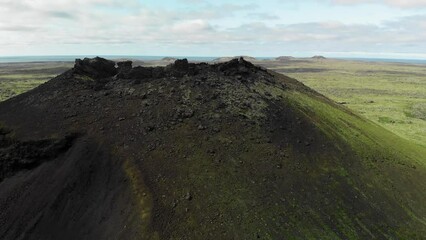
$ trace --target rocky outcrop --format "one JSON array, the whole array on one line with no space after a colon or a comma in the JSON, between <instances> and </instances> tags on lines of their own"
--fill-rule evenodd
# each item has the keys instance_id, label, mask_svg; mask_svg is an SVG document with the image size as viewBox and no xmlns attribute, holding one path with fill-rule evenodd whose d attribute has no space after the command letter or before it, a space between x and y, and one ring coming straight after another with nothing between
<instances>
[{"instance_id":1,"label":"rocky outcrop","mask_svg":"<svg viewBox=\"0 0 426 240\"><path fill-rule=\"evenodd\" d=\"M179 59L165 67L144 67L142 66L132 67L132 61L127 61L119 62L116 64L112 61L111 61L97 57L93 59L85 59L83 60L77 59L74 68L74 73L81 75L85 75L95 79L98 79L97 82L105 82L107 78L122 79L136 79L140 80L147 79L153 79L167 77L173 77L194 76L204 69L213 69L223 73L226 76L230 76L245 77L262 69L245 60L243 57L237 58L227 62L220 63L213 65L209 65L205 63L189 63L187 59Z\"/></svg>"},{"instance_id":2,"label":"rocky outcrop","mask_svg":"<svg viewBox=\"0 0 426 240\"><path fill-rule=\"evenodd\" d=\"M242 57L238 59L234 59L228 62L222 63L217 65L217 69L222 72L223 72L225 76L236 76L239 78L246 77L253 73L255 73L260 70L264 70L259 67L257 67L251 63L247 61L245 61Z\"/></svg>"},{"instance_id":3,"label":"rocky outcrop","mask_svg":"<svg viewBox=\"0 0 426 240\"><path fill-rule=\"evenodd\" d=\"M74 72L80 74L89 76L93 78L102 78L111 77L117 74L119 70L114 66L116 65L114 61L103 59L105 58L96 57L91 59L89 58L84 58L83 60L79 59L76 59L74 68Z\"/></svg>"},{"instance_id":4,"label":"rocky outcrop","mask_svg":"<svg viewBox=\"0 0 426 240\"><path fill-rule=\"evenodd\" d=\"M132 66L133 62L131 61L124 61L122 62L118 62L117 64L119 73L120 72L127 72L131 70L132 68Z\"/></svg>"}]
</instances>

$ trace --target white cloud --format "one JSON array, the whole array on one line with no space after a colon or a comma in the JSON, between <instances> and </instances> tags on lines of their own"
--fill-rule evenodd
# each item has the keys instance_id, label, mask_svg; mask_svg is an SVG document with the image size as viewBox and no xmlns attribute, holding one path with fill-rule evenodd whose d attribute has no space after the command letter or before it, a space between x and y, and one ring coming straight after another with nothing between
<instances>
[{"instance_id":1,"label":"white cloud","mask_svg":"<svg viewBox=\"0 0 426 240\"><path fill-rule=\"evenodd\" d=\"M395 7L404 8L426 7L426 0L332 0L333 3L340 4L352 4L369 3L384 4Z\"/></svg>"},{"instance_id":2,"label":"white cloud","mask_svg":"<svg viewBox=\"0 0 426 240\"><path fill-rule=\"evenodd\" d=\"M181 34L192 34L211 30L212 28L205 20L199 19L195 19L193 20L187 20L180 22L177 23L172 26L172 30L174 33Z\"/></svg>"},{"instance_id":3,"label":"white cloud","mask_svg":"<svg viewBox=\"0 0 426 240\"><path fill-rule=\"evenodd\" d=\"M26 50L40 54L51 46L58 46L52 53L61 54L74 54L70 51L105 51L129 52L126 48L132 45L132 50L141 49L137 54L144 54L147 49L158 55L160 50L169 51L193 52L199 55L243 54L274 55L283 55L279 52L382 52L386 51L412 53L426 51L426 15L418 15L391 20L377 24L348 24L343 21L324 21L290 24L285 24L286 16L277 17L252 4L212 4L204 0L180 0L182 4L197 5L198 7L186 10L163 7L152 8L142 4L137 0L20 0L0 0L0 55L27 54ZM426 1L406 1L388 0L389 5L405 7L426 5ZM373 0L331 0L339 4L353 4L363 2L373 2ZM80 54L85 52L73 53Z\"/></svg>"}]
</instances>

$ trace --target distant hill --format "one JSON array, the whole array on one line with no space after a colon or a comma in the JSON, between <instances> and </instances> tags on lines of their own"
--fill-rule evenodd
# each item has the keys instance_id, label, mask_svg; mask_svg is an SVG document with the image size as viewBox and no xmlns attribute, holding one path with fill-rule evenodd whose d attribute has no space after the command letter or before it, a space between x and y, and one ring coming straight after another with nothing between
<instances>
[{"instance_id":1,"label":"distant hill","mask_svg":"<svg viewBox=\"0 0 426 240\"><path fill-rule=\"evenodd\" d=\"M318 55L314 56L313 55L312 59L322 60L327 59L326 57Z\"/></svg>"},{"instance_id":2,"label":"distant hill","mask_svg":"<svg viewBox=\"0 0 426 240\"><path fill-rule=\"evenodd\" d=\"M280 61L289 61L295 59L294 57L290 56L280 56L276 58L275 59L275 60Z\"/></svg>"},{"instance_id":3,"label":"distant hill","mask_svg":"<svg viewBox=\"0 0 426 240\"><path fill-rule=\"evenodd\" d=\"M213 64L195 64L183 59L163 67L133 67L130 61L119 63L100 58L77 60L73 68L32 90L0 103L0 239L7 239L297 239L423 239L426 234L426 182L425 149L404 140L316 92L294 79L262 68L242 59Z\"/></svg>"},{"instance_id":4,"label":"distant hill","mask_svg":"<svg viewBox=\"0 0 426 240\"><path fill-rule=\"evenodd\" d=\"M162 61L168 61L173 62L177 60L176 58L170 57L165 57L160 60Z\"/></svg>"}]
</instances>

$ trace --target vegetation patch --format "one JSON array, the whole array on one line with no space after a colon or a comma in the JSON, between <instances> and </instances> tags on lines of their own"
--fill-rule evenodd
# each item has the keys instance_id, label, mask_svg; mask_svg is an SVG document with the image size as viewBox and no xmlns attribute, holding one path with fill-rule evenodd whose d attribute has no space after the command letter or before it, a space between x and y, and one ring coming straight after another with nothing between
<instances>
[{"instance_id":1,"label":"vegetation patch","mask_svg":"<svg viewBox=\"0 0 426 240\"><path fill-rule=\"evenodd\" d=\"M411 107L411 111L409 115L411 117L417 118L426 121L426 102L424 103L419 103L415 104Z\"/></svg>"},{"instance_id":2,"label":"vegetation patch","mask_svg":"<svg viewBox=\"0 0 426 240\"><path fill-rule=\"evenodd\" d=\"M389 117L379 117L378 121L381 123L384 123L393 124L397 122Z\"/></svg>"},{"instance_id":3,"label":"vegetation patch","mask_svg":"<svg viewBox=\"0 0 426 240\"><path fill-rule=\"evenodd\" d=\"M56 62L48 62L44 63L0 63L0 102L8 99L28 91L42 84L56 76L62 73L68 69L72 66L70 63Z\"/></svg>"},{"instance_id":4,"label":"vegetation patch","mask_svg":"<svg viewBox=\"0 0 426 240\"><path fill-rule=\"evenodd\" d=\"M351 61L329 59L325 61L314 61L310 60L300 61L295 60L283 62L275 61L259 61L258 64L297 79L306 85L337 102L344 102L346 107L357 113L399 135L418 144L426 145L426 98L426 83L425 79L426 70L424 66L407 64ZM303 69L316 69L315 72L303 71Z\"/></svg>"}]
</instances>

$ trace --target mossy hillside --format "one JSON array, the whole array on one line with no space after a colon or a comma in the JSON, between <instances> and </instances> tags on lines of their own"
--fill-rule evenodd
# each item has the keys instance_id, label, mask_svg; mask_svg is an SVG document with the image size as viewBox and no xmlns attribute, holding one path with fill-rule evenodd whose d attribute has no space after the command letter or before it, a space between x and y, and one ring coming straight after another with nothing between
<instances>
[{"instance_id":1,"label":"mossy hillside","mask_svg":"<svg viewBox=\"0 0 426 240\"><path fill-rule=\"evenodd\" d=\"M415 145L391 133L377 125L361 117L355 115L343 107L337 105L317 94L314 94L310 91L282 91L278 88L270 88L266 91L272 92L274 96L290 103L301 115L308 118L325 134L332 139L341 151L345 151L348 146L354 151L352 156L347 160L361 163L361 165L348 166L349 173L342 167L342 176L347 177L349 182L353 182L352 178L363 185L354 187L368 195L368 191L374 191L372 186L385 189L391 198L394 191L399 191L402 195L401 200L415 196L420 197L420 192L424 191L425 185L421 179L425 179L424 168L425 161L424 157L426 152L424 147ZM413 226L417 224L424 227L424 215L417 216L413 216L413 212L419 212L417 208L420 207L424 213L424 206L420 203L412 205L410 201L399 204L399 208L406 210L406 214L411 215L417 222ZM256 88L265 90L265 86L259 86ZM298 89L304 89L299 84ZM339 163L343 166L348 163ZM362 182L357 178L363 178ZM415 183L411 184L414 179ZM355 171L356 175L352 175Z\"/></svg>"},{"instance_id":2,"label":"mossy hillside","mask_svg":"<svg viewBox=\"0 0 426 240\"><path fill-rule=\"evenodd\" d=\"M221 132L206 140L195 142L194 138L199 140L199 131L195 131L188 127L183 127L167 137L175 138L179 144L172 146L175 158L170 159L166 149L156 149L143 160L148 166L157 165L161 173L160 180L151 182L155 193L158 197L157 210L168 212L178 219L171 224L176 234L189 230L195 233L199 233L198 237L213 237L202 235L203 231L213 233L226 226L226 231L215 236L220 237L231 237L235 234L241 238L250 238L258 234L266 239L274 239L280 236L317 236L321 231L316 224L322 220L311 206L300 205L301 196L293 189L280 199L275 199L285 190L278 188L294 185L295 188L300 185L307 166L292 163L291 148L286 151L289 155L288 160L283 160L276 156L276 150L268 144L262 142L265 136L257 136L253 134L247 139L239 139L233 136L240 135L240 125L222 128ZM300 170L297 176L285 178L283 172ZM321 179L321 169L312 170L311 175ZM283 224L291 229L301 229L296 232L290 230L284 234ZM333 231L321 234L325 236L336 235ZM252 142L250 138L261 139L262 143ZM315 217L316 221L310 222L310 217ZM214 223L221 223L224 227L219 227ZM274 183L266 187L266 183ZM321 225L328 226L324 221ZM243 131L248 134L253 131ZM247 235L240 235L243 231ZM299 162L304 160L298 157ZM186 197L190 194L190 200Z\"/></svg>"},{"instance_id":3,"label":"mossy hillside","mask_svg":"<svg viewBox=\"0 0 426 240\"><path fill-rule=\"evenodd\" d=\"M207 105L198 105L194 100L200 94L198 89L188 90L184 87L182 93L176 91L173 96L181 95L187 104L199 114L213 117L222 121L211 120L205 124L206 129L198 130L199 123L197 119L186 120L175 130L170 129L163 135L158 131L151 131L145 141L151 144L158 142L166 143L162 148L147 149L147 154L140 154L139 158L135 158L136 164L142 164L140 170L147 179L151 179L148 184L156 197L154 216L169 214L164 218L153 220L158 221L157 230L164 229L182 229L173 233L177 236L190 226L194 226L191 232L201 234L221 228L213 223L218 222L235 225L235 229L228 229L224 234L228 236L241 233L241 228L233 218L245 219L250 220L252 225L244 222L243 226L254 226L244 228L249 237L258 234L251 229L258 229L261 233L277 237L284 230L270 219L271 205L262 207L262 196L270 194L269 192L260 194L249 190L255 186L262 192L264 183L273 182L277 179L270 176L270 171L276 171L279 175L283 167L289 171L300 171L298 178L303 180L305 172L310 169L306 164L309 160L298 162L291 159L307 159L307 157L302 157L290 147L281 150L277 150L269 144L268 134L262 133L262 127L257 124L265 117L265 113L252 115L249 111L257 111L257 107L253 109L225 108L235 117L230 119L224 118L228 114L210 112L212 108ZM291 204L293 210L287 210L282 212L292 212L292 222L285 223L293 229L302 224L300 217L304 212L298 204L300 198L294 189ZM153 116L168 116L174 108L169 105L157 104ZM286 234L291 237L295 234L302 236L315 235L321 231L312 222L310 227L302 233L290 231ZM310 173L318 178L323 177L322 170L312 166ZM263 116L255 121L247 116L241 123L240 116L243 112L250 116ZM275 226L273 232L269 227L255 228L256 224L266 221L266 225ZM169 215L177 219L171 225L163 224ZM278 213L281 207L282 200L272 203ZM172 86L163 87L157 89L167 94ZM200 206L196 209L192 209L197 198L200 202ZM211 201L212 209L206 207L203 201ZM193 199L189 201L184 198L189 191ZM274 216L276 220L284 221L288 217ZM294 180L294 188L301 185L300 180ZM233 215L222 214L219 218L216 214L231 212L232 208ZM252 209L250 214L244 215L246 208ZM252 177L257 174L259 169L264 169L261 175ZM259 96L259 93L246 92L250 95ZM154 87L151 92L154 96L157 91ZM239 102L240 96L232 99ZM249 198L256 198L244 204ZM204 223L203 228L199 227L200 222ZM150 147L148 143L142 151ZM257 97L257 101L266 101ZM131 106L140 106L140 104L131 104ZM130 147L126 152L133 152ZM254 184L249 180L254 177ZM236 101L233 106L239 106ZM257 205L251 206L252 201ZM220 114L219 118L214 116ZM215 128L220 130L216 132ZM211 225L212 229L207 227Z\"/></svg>"},{"instance_id":4,"label":"mossy hillside","mask_svg":"<svg viewBox=\"0 0 426 240\"><path fill-rule=\"evenodd\" d=\"M372 150L381 152L378 157L383 156L390 156L395 155L399 157L403 157L399 164L410 164L411 167L416 167L417 164L426 164L426 159L423 157L426 152L426 148L412 143L399 137L385 129L370 121L361 117L342 111L340 106L324 102L317 97L293 91L286 94L288 100L292 102L294 106L300 109L315 122L317 126L327 134L332 133L337 134L353 147L362 157L368 157L368 152Z\"/></svg>"},{"instance_id":5,"label":"mossy hillside","mask_svg":"<svg viewBox=\"0 0 426 240\"><path fill-rule=\"evenodd\" d=\"M292 79L258 68L241 59L218 65L191 65L182 61L165 68L138 68L139 76L131 72L122 74L133 78L93 78L89 81L80 80L85 71L70 71L36 89L0 105L0 118L16 128L19 135L34 135L33 125L23 118L17 118L30 110L39 135L78 129L108 149L114 149L113 162L118 163L117 172L125 175L121 182L118 177L119 189L128 189L131 193L127 203L119 206L126 209L124 220L110 225L121 229L122 236L150 236L162 239L340 239L415 239L425 234L424 215L424 165L420 162L423 149L413 146L402 149L397 137ZM88 64L102 65L103 59L96 61L84 61ZM155 70L158 77L146 75ZM23 114L15 109L27 109Z\"/></svg>"},{"instance_id":6,"label":"mossy hillside","mask_svg":"<svg viewBox=\"0 0 426 240\"><path fill-rule=\"evenodd\" d=\"M365 149L365 145L370 145L372 149L377 149L384 148L384 152L388 153L387 155L401 154L410 156L417 161L424 162L426 160L422 157L426 150L425 146L420 146L397 136L389 131L359 115L355 114L349 109L334 102L315 92L293 79L277 75L281 82L285 82L287 87L291 91L284 91L279 87L262 84L257 84L255 90L263 93L268 92L267 95L271 95L276 99L283 100L292 104L294 108L302 110L300 114L310 118L311 121L315 122L317 127L330 136L338 136L346 140L351 144L355 144L353 147L359 151ZM398 145L397 149L393 145ZM383 119L388 119L384 116Z\"/></svg>"},{"instance_id":7,"label":"mossy hillside","mask_svg":"<svg viewBox=\"0 0 426 240\"><path fill-rule=\"evenodd\" d=\"M339 142L339 139L343 139L354 151L355 159L365 167L365 171L353 176L358 182L363 182L362 185L367 187L376 186L371 190L379 188L384 189L387 195L392 198L396 197L400 207L414 220L413 229L417 228L422 229L425 225L425 206L420 202L414 203L410 201L405 201L406 199L419 197L426 188L425 163L426 149L422 146L416 145L391 133L377 125L367 120L347 113L325 103L312 96L298 92L289 92L288 99L303 112L312 119L315 124L326 133L332 132L337 135L331 136ZM409 235L416 238L422 236L415 232L420 230L413 230ZM402 226L400 238L408 233ZM398 195L394 194L398 191Z\"/></svg>"},{"instance_id":8,"label":"mossy hillside","mask_svg":"<svg viewBox=\"0 0 426 240\"><path fill-rule=\"evenodd\" d=\"M157 180L152 183L154 193L157 197L156 211L165 212L178 219L167 225L158 225L158 229L170 227L175 230L174 234L178 235L188 229L202 237L213 237L202 233L213 233L220 229L215 223L221 223L228 229L219 236L232 237L234 233L243 238L259 235L266 239L275 239L280 236L288 236L288 239L325 237L355 239L365 236L365 231L360 229L360 226L368 226L369 231L376 232L381 229L372 230L371 223L364 222L370 212L361 207L361 212L348 212L347 204L340 193L342 189L360 187L355 184L344 168L335 166L331 158L325 154L311 158L292 155L292 149L287 149L288 158L284 161L276 155L269 145L264 143L255 144L228 137L236 134L227 129L205 141L194 143L193 138L198 139L198 131L193 132L192 127L180 129L168 136L180 143L174 146L174 158L170 159L166 149L156 149L143 162L148 165L159 164L159 175L153 173ZM375 191L374 182L369 189L359 189L354 192L360 197L371 191ZM224 144L224 140L232 141L232 145ZM217 153L212 155L212 145ZM189 192L191 200L185 198ZM195 150L188 151L189 146ZM243 231L248 235L240 235ZM225 151L229 154L219 154ZM307 182L302 179L311 179ZM324 181L330 177L332 180Z\"/></svg>"},{"instance_id":9,"label":"mossy hillside","mask_svg":"<svg viewBox=\"0 0 426 240\"><path fill-rule=\"evenodd\" d=\"M426 95L425 78L426 74L424 65L404 64L337 60L329 59L325 61L314 61L305 59L284 62L274 61L259 61L258 63L268 68L299 80L311 88L351 109L358 114L411 141L424 145L426 133L426 121L424 121L425 107L426 101L424 97Z\"/></svg>"},{"instance_id":10,"label":"mossy hillside","mask_svg":"<svg viewBox=\"0 0 426 240\"><path fill-rule=\"evenodd\" d=\"M143 182L143 178L137 168L131 160L126 160L123 164L123 169L128 179L129 184L132 192L132 196L134 197L133 201L135 201L135 218L138 220L129 221L129 227L140 228L139 235L140 238L149 237L149 239L159 239L158 233L151 230L152 209L152 200L148 190Z\"/></svg>"},{"instance_id":11,"label":"mossy hillside","mask_svg":"<svg viewBox=\"0 0 426 240\"><path fill-rule=\"evenodd\" d=\"M385 184L366 178L357 180L360 175L355 172L366 170L360 167L352 170L350 164L342 161L358 161L362 158L347 157L344 152L349 148L340 134L331 135L327 137L341 146L332 149L328 148L320 152L304 152L290 143L278 149L268 143L269 133L265 133L258 124L267 114L268 108L250 108L244 111L235 107L226 109L235 116L245 115L248 120L258 119L253 122L225 120L226 124L206 126L207 130L197 130L198 123L190 121L177 129L160 138L176 144L153 150L141 161L160 172L156 181L150 183L158 197L157 209L178 218L169 228L180 229L174 234L178 234L189 227L193 233L215 232L216 228L215 222L223 222L224 226L229 226L223 236L232 236L233 232L247 232L247 237L263 233L267 239L273 239L283 234L282 224L299 231L288 231L285 236L297 236L310 239L320 236L335 237L339 236L350 239L357 239L366 235L368 231L381 232L384 236L391 231L383 226L371 227L377 223L365 221L370 217L365 205L370 201L377 200L373 193L378 188L383 188ZM256 84L252 91L244 92L250 96L263 96L255 99L259 106L265 106L269 99L278 98L296 113L289 118L308 118L301 106L287 103L292 92L280 87L272 88L267 84ZM256 204L256 196L274 195L278 198L280 192L273 188L296 187L304 186L306 193L300 193L300 189L289 189L285 190L287 196L279 202L269 202L264 206ZM347 195L360 197L361 212L347 211L348 199ZM327 194L314 192L324 192L324 186L317 183L324 183L324 176L333 180L328 180L326 187L334 190ZM324 104L322 97L304 96L317 104ZM211 133L214 127L221 128L220 132L205 136L205 131ZM191 94L185 94L185 99L189 100L198 93L193 90ZM267 194L263 183L274 183ZM199 199L210 202L207 206L194 203ZM337 109L345 117L349 116L354 117L350 112ZM343 193L342 189L353 188L355 192ZM406 214L400 206L395 215ZM393 229L390 236L398 236L398 229ZM390 212L394 206L380 206ZM317 202L306 202L307 199L323 199ZM203 232L199 227L199 223L212 223L202 226ZM242 96L234 96L233 101L243 98ZM189 193L191 197L190 202L184 197ZM324 203L330 207L321 210ZM312 129L319 134L323 131ZM183 190L180 186L190 186ZM313 180L307 183L304 178ZM158 229L168 226L160 225ZM339 219L335 223L332 219ZM354 214L359 217L353 218Z\"/></svg>"},{"instance_id":12,"label":"mossy hillside","mask_svg":"<svg viewBox=\"0 0 426 240\"><path fill-rule=\"evenodd\" d=\"M286 81L281 85L265 82L257 82L247 86L229 85L218 90L217 101L224 103L224 109L215 110L215 102L202 105L195 100L200 95L208 96L202 86L188 89L184 84L179 88L168 86L157 87L155 83L149 83L150 93L155 96L157 92L166 93L175 88L174 96L182 95L182 103L196 112L196 116L208 116L213 118L207 122L198 117L185 120L173 130L169 129L165 135L155 130L147 142L163 142L162 147L147 149L140 159L140 170L145 177L154 197L154 216L163 216L153 219L153 227L164 238L177 237L189 230L193 235L201 238L222 237L243 237L261 236L267 239L275 239L280 237L313 239L319 237L356 239L374 236L388 237L413 236L408 229L425 228L412 217L413 205L398 202L392 194L396 189L387 178L388 171L394 171L394 162L382 170L395 155L391 152L374 152L381 147L374 144L367 149L357 141L372 141L381 136L370 132L369 128L376 129L380 134L380 128L293 81ZM265 126L278 124L268 118L286 109L286 118L279 117L276 121L289 120L280 124L286 126L288 131L282 131ZM174 106L158 104L153 116L169 116ZM392 228L387 227L392 218L406 219L407 224ZM315 138L314 143L306 147L304 139ZM350 138L358 134L360 140ZM277 107L280 111L268 113ZM359 148L366 154L356 153ZM356 118L354 125L347 124ZM293 122L302 122L300 126ZM220 234L217 229L224 229ZM398 180L394 175L392 180Z\"/></svg>"}]
</instances>

